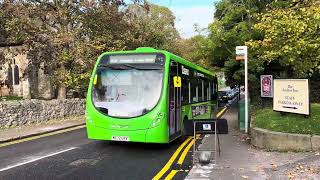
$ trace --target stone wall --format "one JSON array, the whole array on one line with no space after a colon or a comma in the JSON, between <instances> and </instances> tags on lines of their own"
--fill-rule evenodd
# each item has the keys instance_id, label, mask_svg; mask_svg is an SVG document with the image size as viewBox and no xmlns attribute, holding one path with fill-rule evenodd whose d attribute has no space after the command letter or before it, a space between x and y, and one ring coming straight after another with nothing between
<instances>
[{"instance_id":1,"label":"stone wall","mask_svg":"<svg viewBox=\"0 0 320 180\"><path fill-rule=\"evenodd\" d=\"M60 119L69 116L80 115L84 115L85 111L85 99L77 99L55 100L48 100L50 101L31 99L33 100L9 101L0 101L0 128L6 127L17 126L34 123L47 121L53 119Z\"/></svg>"},{"instance_id":2,"label":"stone wall","mask_svg":"<svg viewBox=\"0 0 320 180\"><path fill-rule=\"evenodd\" d=\"M289 133L276 132L268 130L255 127L251 129L251 144L256 147L273 151L319 151L320 149L320 136L316 135L295 134Z\"/></svg>"}]
</instances>

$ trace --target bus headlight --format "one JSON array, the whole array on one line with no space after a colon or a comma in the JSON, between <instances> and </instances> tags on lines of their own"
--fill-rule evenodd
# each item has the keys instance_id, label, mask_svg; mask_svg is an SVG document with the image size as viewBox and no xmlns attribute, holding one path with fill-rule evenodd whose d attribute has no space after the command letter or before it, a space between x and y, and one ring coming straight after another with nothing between
<instances>
[{"instance_id":1,"label":"bus headlight","mask_svg":"<svg viewBox=\"0 0 320 180\"><path fill-rule=\"evenodd\" d=\"M151 127L155 127L155 126L159 125L160 121L161 123L161 118L156 118L156 119L152 121Z\"/></svg>"},{"instance_id":2,"label":"bus headlight","mask_svg":"<svg viewBox=\"0 0 320 180\"><path fill-rule=\"evenodd\" d=\"M161 120L162 118L163 120L163 113L159 112L154 120L152 121L151 126L152 127L158 126L160 124Z\"/></svg>"}]
</instances>

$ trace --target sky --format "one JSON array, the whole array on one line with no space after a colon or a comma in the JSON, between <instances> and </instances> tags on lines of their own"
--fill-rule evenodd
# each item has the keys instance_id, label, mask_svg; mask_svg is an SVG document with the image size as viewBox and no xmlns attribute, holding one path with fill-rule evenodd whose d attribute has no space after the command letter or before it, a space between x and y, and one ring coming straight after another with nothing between
<instances>
[{"instance_id":1,"label":"sky","mask_svg":"<svg viewBox=\"0 0 320 180\"><path fill-rule=\"evenodd\" d=\"M176 17L176 24L175 24L182 38L189 38L195 35L197 35L194 28L194 24L198 24L200 28L205 28L213 21L214 5L215 0L149 0L149 2L160 5L168 7L174 14Z\"/></svg>"}]
</instances>

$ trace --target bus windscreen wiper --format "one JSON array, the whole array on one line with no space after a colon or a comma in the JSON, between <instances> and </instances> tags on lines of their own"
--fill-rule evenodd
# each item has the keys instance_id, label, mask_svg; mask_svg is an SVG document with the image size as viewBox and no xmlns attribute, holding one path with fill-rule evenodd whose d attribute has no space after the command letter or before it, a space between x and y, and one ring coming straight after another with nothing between
<instances>
[{"instance_id":1,"label":"bus windscreen wiper","mask_svg":"<svg viewBox=\"0 0 320 180\"><path fill-rule=\"evenodd\" d=\"M129 67L133 69L142 70L161 70L162 68L161 67L153 66L139 66L139 67L128 64L123 64L124 66Z\"/></svg>"},{"instance_id":2,"label":"bus windscreen wiper","mask_svg":"<svg viewBox=\"0 0 320 180\"><path fill-rule=\"evenodd\" d=\"M108 68L115 70L127 70L130 69L126 66L118 66L120 65L116 66L113 66L101 64L100 66L99 64L99 67Z\"/></svg>"},{"instance_id":3,"label":"bus windscreen wiper","mask_svg":"<svg viewBox=\"0 0 320 180\"><path fill-rule=\"evenodd\" d=\"M108 115L108 109L103 107L98 107L100 111Z\"/></svg>"}]
</instances>

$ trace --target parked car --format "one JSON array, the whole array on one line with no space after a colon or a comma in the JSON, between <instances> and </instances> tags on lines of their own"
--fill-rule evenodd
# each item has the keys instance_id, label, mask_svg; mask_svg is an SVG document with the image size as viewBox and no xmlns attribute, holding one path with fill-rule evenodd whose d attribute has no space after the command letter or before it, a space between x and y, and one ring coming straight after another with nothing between
<instances>
[{"instance_id":1,"label":"parked car","mask_svg":"<svg viewBox=\"0 0 320 180\"><path fill-rule=\"evenodd\" d=\"M228 95L226 91L219 91L218 93L219 97L218 98L219 102L226 103L228 102Z\"/></svg>"},{"instance_id":2,"label":"parked car","mask_svg":"<svg viewBox=\"0 0 320 180\"><path fill-rule=\"evenodd\" d=\"M235 97L237 95L239 94L239 89L240 88L236 87L232 89Z\"/></svg>"},{"instance_id":3,"label":"parked car","mask_svg":"<svg viewBox=\"0 0 320 180\"><path fill-rule=\"evenodd\" d=\"M233 91L231 90L227 90L229 91L226 91L228 99L231 100L229 99L233 99L234 95Z\"/></svg>"}]
</instances>

